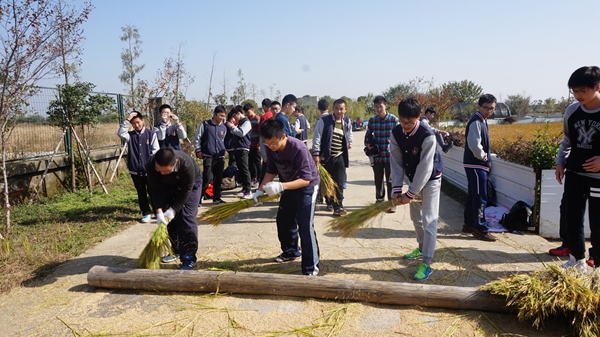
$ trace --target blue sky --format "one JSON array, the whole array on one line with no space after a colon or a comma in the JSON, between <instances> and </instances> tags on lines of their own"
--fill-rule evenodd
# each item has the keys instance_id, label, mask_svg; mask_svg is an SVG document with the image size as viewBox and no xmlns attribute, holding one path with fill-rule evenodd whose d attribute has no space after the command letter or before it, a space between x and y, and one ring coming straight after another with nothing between
<instances>
[{"instance_id":1,"label":"blue sky","mask_svg":"<svg viewBox=\"0 0 600 337\"><path fill-rule=\"evenodd\" d=\"M253 83L268 94L272 85L283 94L356 97L370 93L379 94L391 86L419 77L433 78L436 84L452 81L470 80L502 100L513 93L531 95L533 99L559 98L568 94L566 83L572 71L583 65L600 65L600 45L595 27L600 2L589 0L570 2L549 0L514 1L290 1L94 0L95 9L84 26L86 38L81 73L82 80L95 83L97 91L126 92L125 86L117 79L122 70L120 54L125 44L120 41L121 27L128 24L137 26L143 41L143 53L138 61L146 66L140 77L151 81L166 57L173 56L180 42L184 42L186 68L196 79L187 92L188 99L205 99L213 56L215 52L215 90L218 94L225 73L231 91L237 82L236 71L242 69L246 83Z\"/></svg>"}]
</instances>

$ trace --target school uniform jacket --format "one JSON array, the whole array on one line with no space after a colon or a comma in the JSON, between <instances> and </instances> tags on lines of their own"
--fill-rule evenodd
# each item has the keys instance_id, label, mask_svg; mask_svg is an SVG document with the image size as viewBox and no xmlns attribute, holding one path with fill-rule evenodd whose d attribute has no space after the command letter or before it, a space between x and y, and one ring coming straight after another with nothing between
<instances>
[{"instance_id":1,"label":"school uniform jacket","mask_svg":"<svg viewBox=\"0 0 600 337\"><path fill-rule=\"evenodd\" d=\"M466 134L465 149L463 159L463 165L465 168L480 169L487 171L489 171L491 167L490 152L491 154L489 134L486 119L477 111L472 117L467 124L465 134Z\"/></svg>"},{"instance_id":2,"label":"school uniform jacket","mask_svg":"<svg viewBox=\"0 0 600 337\"><path fill-rule=\"evenodd\" d=\"M313 138L313 156L320 156L323 162L328 162L331 154L331 147L333 132L335 125L335 116L332 114L321 117L316 123ZM344 135L342 142L342 155L346 168L349 164L348 145L351 145L353 141L353 137L351 125L349 118L345 115L342 118L342 128Z\"/></svg>"},{"instance_id":3,"label":"school uniform jacket","mask_svg":"<svg viewBox=\"0 0 600 337\"><path fill-rule=\"evenodd\" d=\"M128 143L127 166L131 175L146 176L146 165L150 159L151 156L159 150L159 146L156 135L153 131L143 127L140 132L134 130L128 131L130 123L127 119L120 126L118 130L118 136Z\"/></svg>"}]
</instances>

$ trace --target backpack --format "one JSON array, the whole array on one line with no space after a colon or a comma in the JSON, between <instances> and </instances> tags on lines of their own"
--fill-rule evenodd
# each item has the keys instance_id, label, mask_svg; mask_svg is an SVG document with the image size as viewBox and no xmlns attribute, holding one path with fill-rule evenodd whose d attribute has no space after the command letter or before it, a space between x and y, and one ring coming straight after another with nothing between
<instances>
[{"instance_id":1,"label":"backpack","mask_svg":"<svg viewBox=\"0 0 600 337\"><path fill-rule=\"evenodd\" d=\"M531 226L533 213L531 207L525 202L520 200L515 203L511 208L509 212L504 214L500 223L507 229L511 231L529 231Z\"/></svg>"}]
</instances>

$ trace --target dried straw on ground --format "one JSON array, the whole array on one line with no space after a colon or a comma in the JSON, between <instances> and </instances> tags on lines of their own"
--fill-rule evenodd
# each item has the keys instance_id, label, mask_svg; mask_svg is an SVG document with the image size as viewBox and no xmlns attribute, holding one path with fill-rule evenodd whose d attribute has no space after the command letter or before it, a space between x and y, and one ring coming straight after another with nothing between
<instances>
[{"instance_id":1,"label":"dried straw on ground","mask_svg":"<svg viewBox=\"0 0 600 337\"><path fill-rule=\"evenodd\" d=\"M344 216L338 217L328 222L328 226L331 231L335 231L340 233L342 237L350 237L361 227L365 226L369 221L377 217L390 209L393 205L393 201L383 202L375 203L365 207L350 212Z\"/></svg>"},{"instance_id":2,"label":"dried straw on ground","mask_svg":"<svg viewBox=\"0 0 600 337\"><path fill-rule=\"evenodd\" d=\"M172 253L172 250L166 225L162 223L157 226L157 227L152 234L150 240L140 255L138 261L138 268L153 269L160 269L161 257Z\"/></svg>"},{"instance_id":3,"label":"dried straw on ground","mask_svg":"<svg viewBox=\"0 0 600 337\"><path fill-rule=\"evenodd\" d=\"M325 168L320 162L317 164L320 180L320 194L324 196L333 198L333 202L337 202L337 197L336 192L337 184L332 178Z\"/></svg>"},{"instance_id":4,"label":"dried straw on ground","mask_svg":"<svg viewBox=\"0 0 600 337\"><path fill-rule=\"evenodd\" d=\"M519 311L518 316L519 320L533 319L533 327L539 327L544 320L563 315L571 319L574 330L574 336L600 336L600 318L598 310L600 309L600 268L588 274L583 274L573 268L564 269L554 264L546 266L544 270L535 271L531 275L525 274L512 275L486 284L481 289L507 298L507 305L516 307Z\"/></svg>"},{"instance_id":5,"label":"dried straw on ground","mask_svg":"<svg viewBox=\"0 0 600 337\"><path fill-rule=\"evenodd\" d=\"M238 213L243 210L252 207L257 203L252 199L243 199L237 201L216 205L209 208L199 215L198 219L205 221L215 226L219 225L226 219L237 214ZM264 193L258 197L259 202L263 202L275 200L280 196L276 195L270 197Z\"/></svg>"}]
</instances>

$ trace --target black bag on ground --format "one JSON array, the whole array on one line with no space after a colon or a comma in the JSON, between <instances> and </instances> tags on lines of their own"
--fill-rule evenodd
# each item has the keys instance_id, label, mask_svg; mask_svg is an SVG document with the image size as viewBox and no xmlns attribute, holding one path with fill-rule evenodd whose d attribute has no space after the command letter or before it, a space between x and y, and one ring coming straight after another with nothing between
<instances>
[{"instance_id":1,"label":"black bag on ground","mask_svg":"<svg viewBox=\"0 0 600 337\"><path fill-rule=\"evenodd\" d=\"M532 210L530 206L525 202L520 200L515 203L510 209L509 213L505 213L500 221L500 224L507 229L511 231L527 231L531 228L532 214Z\"/></svg>"},{"instance_id":2,"label":"black bag on ground","mask_svg":"<svg viewBox=\"0 0 600 337\"><path fill-rule=\"evenodd\" d=\"M496 192L494 186L491 181L491 180L488 179L487 182L487 202L486 207L495 206L496 206L497 199L496 198Z\"/></svg>"}]
</instances>

